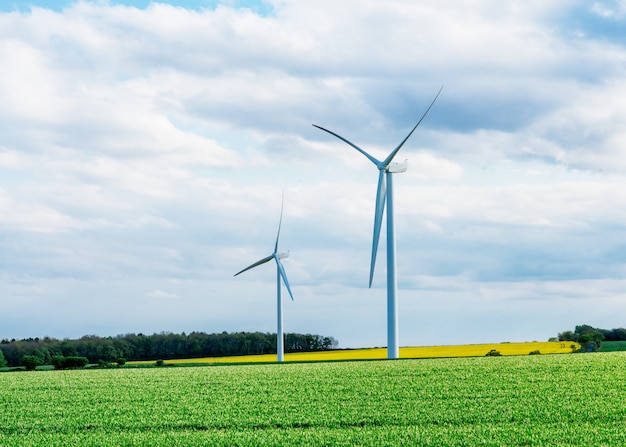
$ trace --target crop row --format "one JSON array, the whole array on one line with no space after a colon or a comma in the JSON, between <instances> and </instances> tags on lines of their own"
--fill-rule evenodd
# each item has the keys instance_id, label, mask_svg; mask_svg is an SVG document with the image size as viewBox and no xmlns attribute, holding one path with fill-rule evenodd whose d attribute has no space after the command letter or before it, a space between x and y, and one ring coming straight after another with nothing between
<instances>
[{"instance_id":1,"label":"crop row","mask_svg":"<svg viewBox=\"0 0 626 447\"><path fill-rule=\"evenodd\" d=\"M570 445L575 446L626 445L626 410L623 391L626 387L626 356L623 352L602 354L353 362L225 366L209 367L57 371L0 374L0 446L84 445L357 445Z\"/></svg>"}]
</instances>

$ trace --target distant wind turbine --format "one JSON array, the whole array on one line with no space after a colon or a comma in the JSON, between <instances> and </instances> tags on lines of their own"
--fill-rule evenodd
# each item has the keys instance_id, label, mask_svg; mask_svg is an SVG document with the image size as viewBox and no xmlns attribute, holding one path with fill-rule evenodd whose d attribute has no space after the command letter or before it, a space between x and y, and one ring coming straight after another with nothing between
<instances>
[{"instance_id":1,"label":"distant wind turbine","mask_svg":"<svg viewBox=\"0 0 626 447\"><path fill-rule=\"evenodd\" d=\"M263 264L273 259L275 260L277 268L277 356L278 362L284 362L284 346L283 323L281 288L281 277L292 300L294 299L290 287L284 268L280 260L288 257L289 253L278 253L278 245L283 213L284 198L283 198L277 235L273 253L272 254L256 262L235 274L234 277L246 271Z\"/></svg>"},{"instance_id":2,"label":"distant wind turbine","mask_svg":"<svg viewBox=\"0 0 626 447\"><path fill-rule=\"evenodd\" d=\"M314 124L312 125L338 138L354 148L374 163L379 171L379 175L376 202L372 248L369 282L369 287L371 288L373 277L385 203L387 202L387 303L388 359L394 359L399 358L398 325L397 293L396 246L394 225L393 196L393 189L392 174L405 172L408 167L407 159L402 163L393 163L393 159L401 148L426 116L434 104L442 90L442 86L428 108L414 127L404 139L384 160L380 161L362 149L336 133Z\"/></svg>"}]
</instances>

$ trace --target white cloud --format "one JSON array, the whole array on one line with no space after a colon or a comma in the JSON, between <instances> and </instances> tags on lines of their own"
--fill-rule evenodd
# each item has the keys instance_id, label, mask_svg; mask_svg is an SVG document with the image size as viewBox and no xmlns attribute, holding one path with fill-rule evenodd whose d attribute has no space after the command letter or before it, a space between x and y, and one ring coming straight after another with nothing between
<instances>
[{"instance_id":1,"label":"white cloud","mask_svg":"<svg viewBox=\"0 0 626 447\"><path fill-rule=\"evenodd\" d=\"M591 11L603 17L610 18L620 19L626 15L626 1L622 0L616 0L618 1L604 2L594 2L591 8Z\"/></svg>"}]
</instances>

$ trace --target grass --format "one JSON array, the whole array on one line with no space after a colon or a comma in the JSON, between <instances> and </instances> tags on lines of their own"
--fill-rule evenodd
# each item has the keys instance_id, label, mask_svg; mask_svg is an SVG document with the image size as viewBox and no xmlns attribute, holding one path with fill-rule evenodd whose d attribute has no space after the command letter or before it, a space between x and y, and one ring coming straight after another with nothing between
<instances>
[{"instance_id":1,"label":"grass","mask_svg":"<svg viewBox=\"0 0 626 447\"><path fill-rule=\"evenodd\" d=\"M604 341L601 343L601 347L600 352L626 351L626 341Z\"/></svg>"},{"instance_id":2,"label":"grass","mask_svg":"<svg viewBox=\"0 0 626 447\"><path fill-rule=\"evenodd\" d=\"M0 445L5 446L96 446L113 445L136 446L199 446L384 445L463 446L626 446L626 408L624 404L626 352L573 355L535 355L364 362L336 362L236 365L215 367L161 368L130 368L0 374Z\"/></svg>"}]
</instances>

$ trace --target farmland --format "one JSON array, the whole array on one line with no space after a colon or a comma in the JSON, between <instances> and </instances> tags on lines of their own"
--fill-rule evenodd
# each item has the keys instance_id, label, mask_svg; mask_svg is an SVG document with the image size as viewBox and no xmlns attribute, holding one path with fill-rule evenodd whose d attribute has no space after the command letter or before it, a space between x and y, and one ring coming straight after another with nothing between
<instances>
[{"instance_id":1,"label":"farmland","mask_svg":"<svg viewBox=\"0 0 626 447\"><path fill-rule=\"evenodd\" d=\"M570 353L580 348L580 344L573 342L523 342L520 343L478 344L434 346L400 347L400 357L406 359L420 359L450 357L468 357L483 356L494 349L502 355L527 355L533 352L544 354L555 354ZM347 349L305 352L286 353L285 361L299 362L308 361L357 360L371 360L387 358L387 348L364 348L362 349ZM201 364L228 363L265 363L277 361L276 354L266 354L264 355L254 355L177 359L168 360L167 364L184 364L188 363ZM137 361L128 363L137 365L154 363L154 361Z\"/></svg>"},{"instance_id":2,"label":"farmland","mask_svg":"<svg viewBox=\"0 0 626 447\"><path fill-rule=\"evenodd\" d=\"M355 362L332 362L173 368L132 368L0 374L0 445L6 446L199 445L453 445L459 446L496 445L626 446L626 352L609 353Z\"/></svg>"}]
</instances>

